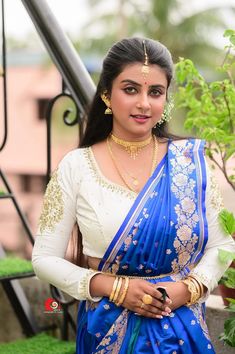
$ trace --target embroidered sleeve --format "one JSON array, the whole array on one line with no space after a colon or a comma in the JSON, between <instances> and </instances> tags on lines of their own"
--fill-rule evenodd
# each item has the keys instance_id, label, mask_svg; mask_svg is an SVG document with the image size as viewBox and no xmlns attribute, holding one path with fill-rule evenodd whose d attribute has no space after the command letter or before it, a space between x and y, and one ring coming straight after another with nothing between
<instances>
[{"instance_id":1,"label":"embroidered sleeve","mask_svg":"<svg viewBox=\"0 0 235 354\"><path fill-rule=\"evenodd\" d=\"M32 256L32 261L35 273L39 278L55 286L64 291L73 297L80 300L89 299L98 302L100 298L91 298L89 291L89 285L91 278L97 273L87 269L79 267L65 259L65 256L73 227L76 222L77 196L81 180L78 175L79 171L79 156L78 152L71 152L62 160L54 173L47 187L44 199L41 215L39 221L39 225Z\"/></svg>"},{"instance_id":2,"label":"embroidered sleeve","mask_svg":"<svg viewBox=\"0 0 235 354\"><path fill-rule=\"evenodd\" d=\"M42 234L46 229L53 231L57 223L62 219L64 211L64 205L61 187L58 180L58 169L53 174L49 183L47 187L46 192L44 197L43 206L42 212L39 221L39 229Z\"/></svg>"},{"instance_id":3,"label":"embroidered sleeve","mask_svg":"<svg viewBox=\"0 0 235 354\"><path fill-rule=\"evenodd\" d=\"M210 293L218 284L218 282L228 267L229 263L225 264L219 261L219 254L218 250L221 249L233 252L235 251L235 244L231 236L226 235L222 229L219 222L219 213L223 207L223 203L221 195L216 180L211 171L207 165L207 180L208 182L206 194L206 212L208 224L208 241L206 246L204 255L196 266L190 273L198 277L201 281L207 288Z\"/></svg>"}]
</instances>

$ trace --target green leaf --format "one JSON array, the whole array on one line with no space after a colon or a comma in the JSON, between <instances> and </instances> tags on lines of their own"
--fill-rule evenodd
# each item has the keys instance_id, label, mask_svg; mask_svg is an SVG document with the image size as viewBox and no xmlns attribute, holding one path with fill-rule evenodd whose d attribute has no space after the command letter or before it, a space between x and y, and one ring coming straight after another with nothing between
<instances>
[{"instance_id":1,"label":"green leaf","mask_svg":"<svg viewBox=\"0 0 235 354\"><path fill-rule=\"evenodd\" d=\"M235 252L231 252L221 249L219 249L219 258L222 263L227 263L227 262L235 260Z\"/></svg>"},{"instance_id":2,"label":"green leaf","mask_svg":"<svg viewBox=\"0 0 235 354\"><path fill-rule=\"evenodd\" d=\"M231 268L228 268L221 279L219 283L222 284L223 284L229 288L230 288L234 289L235 287L235 268L229 267Z\"/></svg>"},{"instance_id":3,"label":"green leaf","mask_svg":"<svg viewBox=\"0 0 235 354\"><path fill-rule=\"evenodd\" d=\"M228 210L224 209L219 213L219 220L222 227L225 232L229 235L233 235L235 232L235 219L232 212L230 213Z\"/></svg>"},{"instance_id":4,"label":"green leaf","mask_svg":"<svg viewBox=\"0 0 235 354\"><path fill-rule=\"evenodd\" d=\"M234 46L235 44L235 34L230 37L230 41Z\"/></svg>"},{"instance_id":5,"label":"green leaf","mask_svg":"<svg viewBox=\"0 0 235 354\"><path fill-rule=\"evenodd\" d=\"M231 29L227 29L227 31L226 29L223 35L225 37L229 37L233 35L235 35L235 31Z\"/></svg>"},{"instance_id":6,"label":"green leaf","mask_svg":"<svg viewBox=\"0 0 235 354\"><path fill-rule=\"evenodd\" d=\"M232 347L235 347L235 317L234 317L227 319L224 323L224 332L220 337L220 339L224 341L224 342Z\"/></svg>"}]
</instances>

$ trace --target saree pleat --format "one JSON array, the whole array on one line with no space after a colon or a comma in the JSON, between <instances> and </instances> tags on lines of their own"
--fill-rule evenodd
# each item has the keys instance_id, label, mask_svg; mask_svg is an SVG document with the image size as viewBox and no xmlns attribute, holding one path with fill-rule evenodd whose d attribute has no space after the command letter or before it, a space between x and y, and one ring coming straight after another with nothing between
<instances>
[{"instance_id":1,"label":"saree pleat","mask_svg":"<svg viewBox=\"0 0 235 354\"><path fill-rule=\"evenodd\" d=\"M136 199L128 214L110 244L99 266L99 270L108 273L145 277L149 281L154 284L166 281L176 281L185 277L193 266L202 256L207 240L207 224L205 214L205 200L206 178L204 158L204 143L198 140L190 139L177 142L171 142L168 147L168 152L156 169ZM129 354L134 353L195 354L214 353L209 337L204 317L204 308L203 304L198 303L190 307L182 306L160 320L141 317L122 307L118 307L108 299L104 297L99 303L87 302L82 302L79 309L78 318L77 354L107 354L122 353Z\"/></svg>"}]
</instances>

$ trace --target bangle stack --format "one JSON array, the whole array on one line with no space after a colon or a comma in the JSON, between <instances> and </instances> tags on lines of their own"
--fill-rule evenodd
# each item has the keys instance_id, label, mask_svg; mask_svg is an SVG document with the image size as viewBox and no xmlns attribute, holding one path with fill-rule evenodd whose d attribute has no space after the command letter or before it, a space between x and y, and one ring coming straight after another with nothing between
<instances>
[{"instance_id":1,"label":"bangle stack","mask_svg":"<svg viewBox=\"0 0 235 354\"><path fill-rule=\"evenodd\" d=\"M124 301L128 290L129 284L129 278L127 277L120 277L116 276L114 281L113 286L111 293L109 297L109 301L113 302L117 305L115 306L120 306L122 305ZM122 287L123 280L125 280L125 282L122 290Z\"/></svg>"},{"instance_id":2,"label":"bangle stack","mask_svg":"<svg viewBox=\"0 0 235 354\"><path fill-rule=\"evenodd\" d=\"M182 279L182 283L186 284L191 295L191 296L190 300L185 304L188 306L190 306L194 304L203 296L204 292L203 284L197 279L194 277L190 275L188 277L183 280Z\"/></svg>"}]
</instances>

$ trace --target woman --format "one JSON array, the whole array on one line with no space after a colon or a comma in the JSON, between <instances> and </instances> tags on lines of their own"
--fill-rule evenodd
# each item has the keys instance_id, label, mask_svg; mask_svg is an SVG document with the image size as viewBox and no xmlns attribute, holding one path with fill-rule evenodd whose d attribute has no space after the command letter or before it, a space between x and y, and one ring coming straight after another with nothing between
<instances>
[{"instance_id":1,"label":"woman","mask_svg":"<svg viewBox=\"0 0 235 354\"><path fill-rule=\"evenodd\" d=\"M37 275L81 301L78 315L77 354L97 353L214 353L204 318L204 301L227 268L218 261L218 249L233 250L233 240L224 235L218 224L218 214L221 204L204 157L204 142L193 139L176 139L165 132L164 128L167 117L168 92L172 77L173 63L169 51L160 43L149 39L129 38L116 43L107 54L94 99L92 103L79 149L72 151L65 156L54 173L47 189L33 253L33 265ZM72 227L77 223L80 230L84 254L87 258L87 269L68 262L64 258Z\"/></svg>"}]
</instances>

